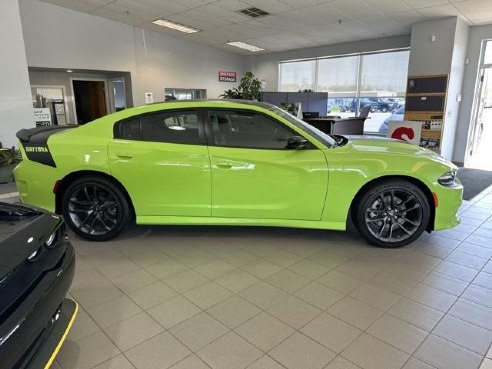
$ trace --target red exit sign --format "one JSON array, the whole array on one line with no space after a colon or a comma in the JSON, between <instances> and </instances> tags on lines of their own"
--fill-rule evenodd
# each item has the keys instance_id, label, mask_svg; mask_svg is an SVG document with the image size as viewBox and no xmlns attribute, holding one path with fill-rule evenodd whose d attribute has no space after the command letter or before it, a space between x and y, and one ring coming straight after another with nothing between
<instances>
[{"instance_id":1,"label":"red exit sign","mask_svg":"<svg viewBox=\"0 0 492 369\"><path fill-rule=\"evenodd\" d=\"M219 71L218 74L218 78L220 82L236 82L237 74L236 72L226 71Z\"/></svg>"}]
</instances>

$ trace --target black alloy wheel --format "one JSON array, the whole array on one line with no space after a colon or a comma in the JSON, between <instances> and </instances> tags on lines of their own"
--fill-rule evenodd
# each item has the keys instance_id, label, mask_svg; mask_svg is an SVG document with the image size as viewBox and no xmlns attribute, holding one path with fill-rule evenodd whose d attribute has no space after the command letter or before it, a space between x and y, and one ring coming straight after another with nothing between
<instances>
[{"instance_id":1,"label":"black alloy wheel","mask_svg":"<svg viewBox=\"0 0 492 369\"><path fill-rule=\"evenodd\" d=\"M427 227L430 216L430 206L424 194L418 187L411 183L403 180L389 180L375 185L362 195L356 207L355 222L357 228L363 237L371 244L381 247L400 247L410 243L420 236Z\"/></svg>"},{"instance_id":2,"label":"black alloy wheel","mask_svg":"<svg viewBox=\"0 0 492 369\"><path fill-rule=\"evenodd\" d=\"M65 191L62 200L62 206L63 214L67 223L72 230L81 237L91 241L105 241L113 238L123 231L130 219L130 210L128 202L120 189L111 181L101 177L93 176L86 176L78 179L70 184Z\"/></svg>"}]
</instances>

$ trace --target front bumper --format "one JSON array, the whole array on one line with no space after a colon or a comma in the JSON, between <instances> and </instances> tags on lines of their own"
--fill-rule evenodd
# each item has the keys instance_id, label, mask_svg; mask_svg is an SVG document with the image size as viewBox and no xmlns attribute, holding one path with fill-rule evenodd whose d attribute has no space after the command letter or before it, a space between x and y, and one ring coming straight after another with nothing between
<instances>
[{"instance_id":1,"label":"front bumper","mask_svg":"<svg viewBox=\"0 0 492 369\"><path fill-rule=\"evenodd\" d=\"M78 305L74 300L68 299L64 299L60 308L52 318L52 324L43 333L43 337L40 337L40 341L39 346L33 356L32 360L27 364L26 369L48 369L52 364L61 347L74 323L78 310Z\"/></svg>"},{"instance_id":2,"label":"front bumper","mask_svg":"<svg viewBox=\"0 0 492 369\"><path fill-rule=\"evenodd\" d=\"M452 228L460 224L460 219L457 214L462 202L463 187L460 182L458 185L453 187L445 187L437 184L437 189L435 193L437 195L438 205L435 210L434 230L440 230Z\"/></svg>"},{"instance_id":3,"label":"front bumper","mask_svg":"<svg viewBox=\"0 0 492 369\"><path fill-rule=\"evenodd\" d=\"M64 298L72 282L75 270L75 253L71 244L67 242L65 254L55 267L47 271L37 283L35 289L28 294L9 316L7 320L1 323L1 328L7 328L9 333L0 338L0 368L5 369L48 369L52 363L74 321L77 310L76 302Z\"/></svg>"}]
</instances>

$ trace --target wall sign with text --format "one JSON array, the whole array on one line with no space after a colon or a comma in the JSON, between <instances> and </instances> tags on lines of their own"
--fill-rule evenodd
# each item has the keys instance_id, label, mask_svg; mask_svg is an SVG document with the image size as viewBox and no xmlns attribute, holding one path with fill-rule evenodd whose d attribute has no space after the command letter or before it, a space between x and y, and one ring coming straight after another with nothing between
<instances>
[{"instance_id":1,"label":"wall sign with text","mask_svg":"<svg viewBox=\"0 0 492 369\"><path fill-rule=\"evenodd\" d=\"M236 72L226 71L219 71L218 74L218 78L219 82L236 82L237 77L237 73Z\"/></svg>"},{"instance_id":2,"label":"wall sign with text","mask_svg":"<svg viewBox=\"0 0 492 369\"><path fill-rule=\"evenodd\" d=\"M52 124L51 113L49 108L34 108L34 113L35 123L37 127L42 126L47 126Z\"/></svg>"}]
</instances>

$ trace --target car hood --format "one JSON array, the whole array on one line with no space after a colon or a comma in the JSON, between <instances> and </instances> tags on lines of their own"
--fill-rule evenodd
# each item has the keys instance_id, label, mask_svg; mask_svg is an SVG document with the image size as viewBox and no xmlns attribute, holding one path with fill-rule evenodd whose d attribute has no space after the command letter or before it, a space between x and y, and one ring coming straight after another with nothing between
<instances>
[{"instance_id":1,"label":"car hood","mask_svg":"<svg viewBox=\"0 0 492 369\"><path fill-rule=\"evenodd\" d=\"M451 169L458 169L455 165L443 157L428 149L417 146L404 141L389 138L374 136L354 136L349 135L343 136L346 140L345 145L339 147L354 152L360 153L361 155L382 154L401 155L406 157L411 156L416 157L425 158L449 167Z\"/></svg>"},{"instance_id":2,"label":"car hood","mask_svg":"<svg viewBox=\"0 0 492 369\"><path fill-rule=\"evenodd\" d=\"M0 202L0 287L4 278L38 248L44 239L46 239L62 222L60 217L49 214L33 208L21 205Z\"/></svg>"}]
</instances>

